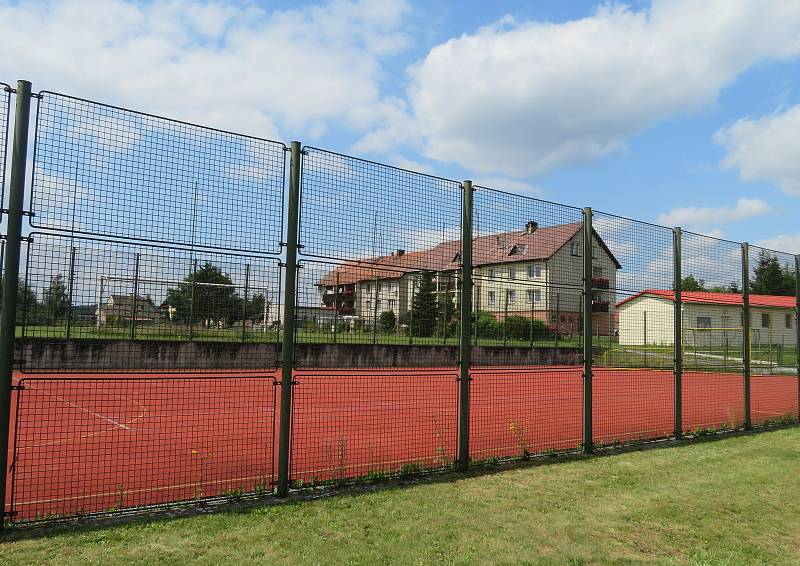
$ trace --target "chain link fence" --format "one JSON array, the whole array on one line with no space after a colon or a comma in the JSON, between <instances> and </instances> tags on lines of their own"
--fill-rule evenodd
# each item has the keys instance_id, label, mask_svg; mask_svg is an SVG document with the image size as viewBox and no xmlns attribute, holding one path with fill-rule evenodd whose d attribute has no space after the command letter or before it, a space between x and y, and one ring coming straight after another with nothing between
<instances>
[{"instance_id":1,"label":"chain link fence","mask_svg":"<svg viewBox=\"0 0 800 566\"><path fill-rule=\"evenodd\" d=\"M320 149L253 138L51 92L29 95L24 88L21 102L33 105L33 154L8 170L33 169L27 189L14 174L6 199L22 231L4 222L3 267L19 267L19 281L4 280L3 311L16 313L0 334L1 405L10 411L0 435L8 441L1 493L4 520L27 522L214 499L274 494L320 485L413 474L570 451L592 452L607 446L797 421L799 390L796 256L627 218L428 175ZM0 129L4 172L11 91L0 92Z\"/></svg>"}]
</instances>

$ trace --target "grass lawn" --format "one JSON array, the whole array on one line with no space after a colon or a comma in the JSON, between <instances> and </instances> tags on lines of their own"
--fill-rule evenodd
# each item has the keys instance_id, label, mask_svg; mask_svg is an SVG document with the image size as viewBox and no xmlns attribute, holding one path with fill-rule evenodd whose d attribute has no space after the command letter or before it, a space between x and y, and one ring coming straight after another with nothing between
<instances>
[{"instance_id":1,"label":"grass lawn","mask_svg":"<svg viewBox=\"0 0 800 566\"><path fill-rule=\"evenodd\" d=\"M178 341L189 340L190 334L194 341L203 342L208 341L239 342L243 340L241 327L223 329L205 328L199 325L191 329L186 325L153 325L141 324L136 327L135 336L136 340ZM358 331L338 333L334 340L339 343L350 344L383 344L447 345L458 346L459 340L457 332L451 332L448 336L414 337L410 340L408 335L400 332L383 332ZM481 346L507 346L530 347L554 347L575 348L580 346L580 338L575 336L561 338L557 341L553 339L510 339L478 337L472 341ZM128 326L109 326L98 329L94 325L76 324L70 328L70 339L102 339L125 340L130 338L132 332ZM58 338L62 339L67 337L66 326L30 325L24 329L18 325L16 329L16 337L43 338ZM296 334L298 343L334 343L333 333L329 332L299 328ZM282 335L272 330L264 332L258 329L247 329L244 335L244 341L250 343L268 342L275 343L282 339Z\"/></svg>"},{"instance_id":2,"label":"grass lawn","mask_svg":"<svg viewBox=\"0 0 800 566\"><path fill-rule=\"evenodd\" d=\"M279 564L488 563L595 564L601 563L800 564L800 482L795 471L800 467L800 427L722 440L549 465L491 469L489 473L464 477L448 476L447 481L409 481L406 487L339 495L329 498L177 519L151 519L110 527L63 527L52 531L12 532L0 537L0 564L255 563Z\"/></svg>"}]
</instances>

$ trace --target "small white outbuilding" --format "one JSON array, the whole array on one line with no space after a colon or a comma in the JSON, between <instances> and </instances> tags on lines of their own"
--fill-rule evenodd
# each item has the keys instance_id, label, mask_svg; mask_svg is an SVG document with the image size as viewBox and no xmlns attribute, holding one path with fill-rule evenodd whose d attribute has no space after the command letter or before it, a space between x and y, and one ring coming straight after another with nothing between
<instances>
[{"instance_id":1,"label":"small white outbuilding","mask_svg":"<svg viewBox=\"0 0 800 566\"><path fill-rule=\"evenodd\" d=\"M685 344L695 344L705 346L722 346L742 343L743 301L742 294L686 291L681 293L683 338ZM670 290L646 290L617 303L619 338L620 345L671 345L674 341L674 292ZM792 296L750 295L750 317L751 339L754 343L792 345L796 344L796 299Z\"/></svg>"}]
</instances>

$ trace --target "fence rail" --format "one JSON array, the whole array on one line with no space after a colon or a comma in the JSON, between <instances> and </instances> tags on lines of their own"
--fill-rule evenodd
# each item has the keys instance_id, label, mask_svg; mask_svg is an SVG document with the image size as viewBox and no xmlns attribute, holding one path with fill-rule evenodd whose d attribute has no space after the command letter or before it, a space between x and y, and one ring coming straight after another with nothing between
<instances>
[{"instance_id":1,"label":"fence rail","mask_svg":"<svg viewBox=\"0 0 800 566\"><path fill-rule=\"evenodd\" d=\"M573 451L591 452L606 446L799 420L800 402L798 256L489 188L410 171L317 148L253 138L51 92L31 94L29 82L0 91L0 158L11 173L4 226L2 321L0 328L0 503L3 523L35 521L250 494L285 496L291 488L419 473L491 461ZM13 158L5 164L11 100L16 102ZM26 156L29 129L34 135L34 155ZM26 188L25 170L34 171Z\"/></svg>"}]
</instances>

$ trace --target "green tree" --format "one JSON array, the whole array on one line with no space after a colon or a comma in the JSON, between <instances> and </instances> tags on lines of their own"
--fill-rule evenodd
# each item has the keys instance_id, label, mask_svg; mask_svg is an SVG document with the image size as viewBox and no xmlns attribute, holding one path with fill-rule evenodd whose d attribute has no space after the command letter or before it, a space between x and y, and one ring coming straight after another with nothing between
<instances>
[{"instance_id":1,"label":"green tree","mask_svg":"<svg viewBox=\"0 0 800 566\"><path fill-rule=\"evenodd\" d=\"M732 281L729 285L725 286L714 286L707 290L718 293L731 293L736 294L741 293L741 290L739 289L738 282Z\"/></svg>"},{"instance_id":2,"label":"green tree","mask_svg":"<svg viewBox=\"0 0 800 566\"><path fill-rule=\"evenodd\" d=\"M255 295L250 299L248 301L246 308L246 319L256 321L261 321L264 316L265 299L264 294L260 293Z\"/></svg>"},{"instance_id":3,"label":"green tree","mask_svg":"<svg viewBox=\"0 0 800 566\"><path fill-rule=\"evenodd\" d=\"M760 250L757 263L753 270L753 278L750 284L750 289L752 293L757 294L790 296L795 294L794 271L790 269L788 265L783 268L781 267L777 257L765 250Z\"/></svg>"},{"instance_id":4,"label":"green tree","mask_svg":"<svg viewBox=\"0 0 800 566\"><path fill-rule=\"evenodd\" d=\"M40 307L37 296L34 290L28 286L23 278L20 278L18 282L17 296L16 319L18 324L23 322L24 317L27 323L32 324L38 323L40 319ZM0 278L0 301L2 301L3 291L2 278Z\"/></svg>"},{"instance_id":5,"label":"green tree","mask_svg":"<svg viewBox=\"0 0 800 566\"><path fill-rule=\"evenodd\" d=\"M176 319L183 323L196 323L202 321L216 322L221 321L226 325L241 319L243 304L235 289L229 276L208 261L193 274L187 275L177 287L168 289L165 302L176 309Z\"/></svg>"},{"instance_id":6,"label":"green tree","mask_svg":"<svg viewBox=\"0 0 800 566\"><path fill-rule=\"evenodd\" d=\"M50 325L66 319L70 308L69 298L62 274L59 273L52 278L49 287L44 290L42 297L42 307L44 311L44 316Z\"/></svg>"},{"instance_id":7,"label":"green tree","mask_svg":"<svg viewBox=\"0 0 800 566\"><path fill-rule=\"evenodd\" d=\"M393 311L389 310L390 311L383 311L380 315L379 319L379 323L380 329L384 332L390 332L394 330L397 322L395 314Z\"/></svg>"},{"instance_id":8,"label":"green tree","mask_svg":"<svg viewBox=\"0 0 800 566\"><path fill-rule=\"evenodd\" d=\"M704 280L696 278L691 274L687 276L682 278L681 283L681 287L682 291L707 291Z\"/></svg>"},{"instance_id":9,"label":"green tree","mask_svg":"<svg viewBox=\"0 0 800 566\"><path fill-rule=\"evenodd\" d=\"M424 337L428 337L432 336L436 326L438 310L437 305L436 290L432 272L428 271L424 271L420 276L416 292L413 297L412 302L411 330L414 336Z\"/></svg>"}]
</instances>

